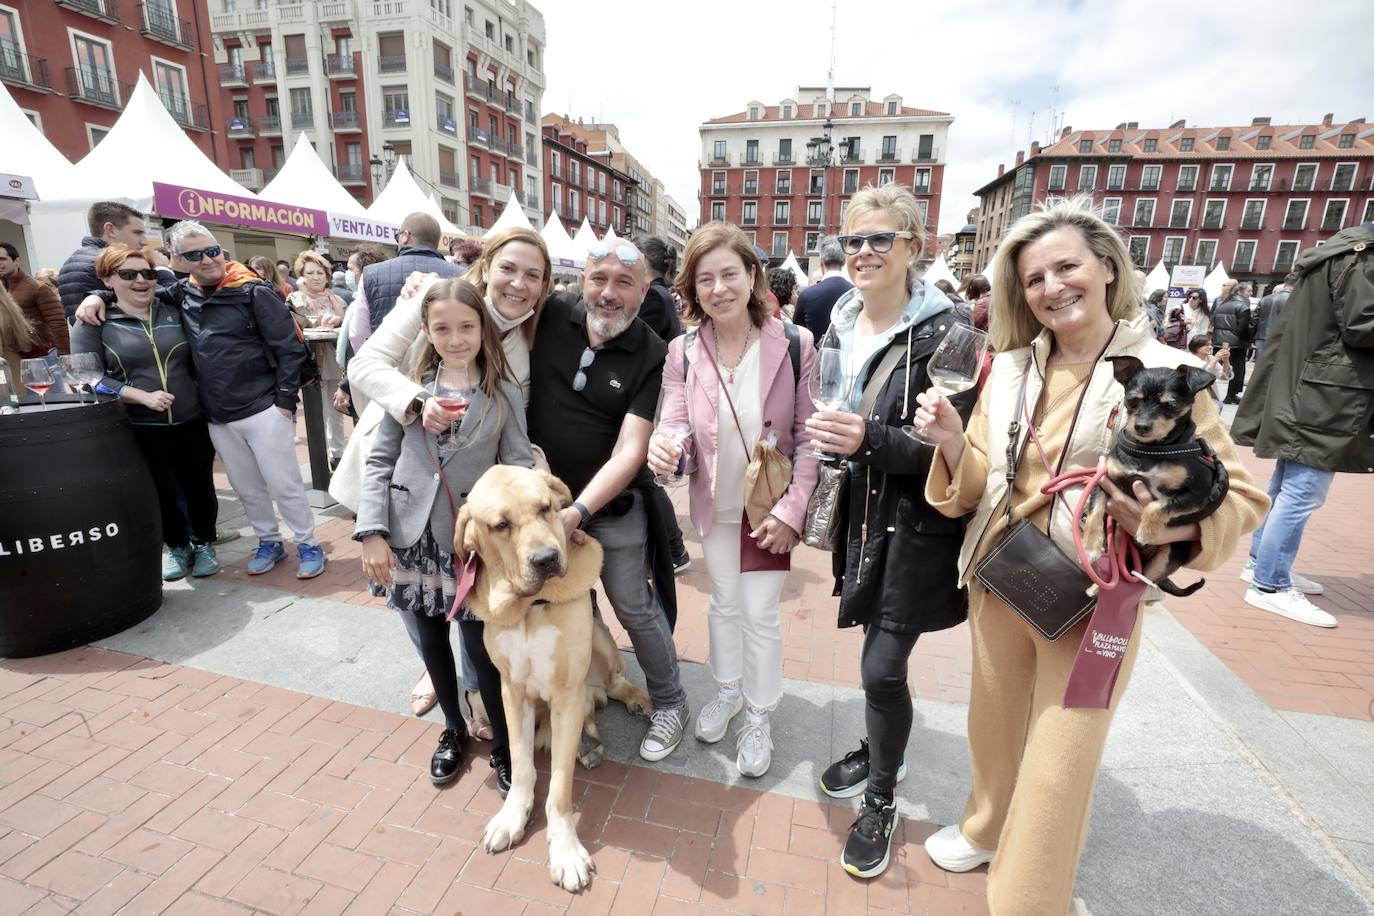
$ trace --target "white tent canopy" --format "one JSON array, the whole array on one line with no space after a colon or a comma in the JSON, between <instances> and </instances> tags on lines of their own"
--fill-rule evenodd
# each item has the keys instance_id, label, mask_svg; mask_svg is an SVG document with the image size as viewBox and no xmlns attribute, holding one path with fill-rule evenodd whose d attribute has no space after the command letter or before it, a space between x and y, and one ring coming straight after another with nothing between
<instances>
[{"instance_id":1,"label":"white tent canopy","mask_svg":"<svg viewBox=\"0 0 1374 916\"><path fill-rule=\"evenodd\" d=\"M598 241L587 218L585 216L581 225L572 239L575 256L579 259L584 259L588 250Z\"/></svg>"},{"instance_id":2,"label":"white tent canopy","mask_svg":"<svg viewBox=\"0 0 1374 916\"><path fill-rule=\"evenodd\" d=\"M347 192L321 160L305 134L300 133L290 155L272 181L261 191L261 196L267 200L361 217L366 216L367 211L353 195Z\"/></svg>"},{"instance_id":3,"label":"white tent canopy","mask_svg":"<svg viewBox=\"0 0 1374 916\"><path fill-rule=\"evenodd\" d=\"M410 172L404 157L398 157L395 168L386 186L365 213L377 221L399 225L410 213L424 212L436 217L443 233L451 235L462 235L461 230L446 219L437 201L422 190Z\"/></svg>"},{"instance_id":4,"label":"white tent canopy","mask_svg":"<svg viewBox=\"0 0 1374 916\"><path fill-rule=\"evenodd\" d=\"M1222 265L1219 263L1203 281L1203 288L1210 301L1215 301L1221 292L1222 286L1230 277Z\"/></svg>"},{"instance_id":5,"label":"white tent canopy","mask_svg":"<svg viewBox=\"0 0 1374 916\"><path fill-rule=\"evenodd\" d=\"M1146 276L1145 289L1141 291L1142 296L1147 296L1156 289L1169 290L1171 277L1169 272L1162 258L1152 271Z\"/></svg>"},{"instance_id":6,"label":"white tent canopy","mask_svg":"<svg viewBox=\"0 0 1374 916\"><path fill-rule=\"evenodd\" d=\"M500 231L510 228L532 229L531 225L515 195L513 189L501 214L489 229L482 235L485 239Z\"/></svg>"},{"instance_id":7,"label":"white tent canopy","mask_svg":"<svg viewBox=\"0 0 1374 916\"><path fill-rule=\"evenodd\" d=\"M937 280L944 279L957 288L960 283L949 268L942 253L935 260L926 270L923 275L923 280L929 285L933 285Z\"/></svg>"},{"instance_id":8,"label":"white tent canopy","mask_svg":"<svg viewBox=\"0 0 1374 916\"><path fill-rule=\"evenodd\" d=\"M554 212L550 212L541 234L551 259L556 266L582 266L585 262L585 255L577 253L572 239L568 234L560 217ZM559 262L570 262L565 265Z\"/></svg>"},{"instance_id":9,"label":"white tent canopy","mask_svg":"<svg viewBox=\"0 0 1374 916\"><path fill-rule=\"evenodd\" d=\"M101 200L130 200L145 209L152 203L153 181L250 198L257 196L229 178L186 134L167 111L146 77L141 74L124 110L105 138L75 166L68 181L55 198L90 201Z\"/></svg>"},{"instance_id":10,"label":"white tent canopy","mask_svg":"<svg viewBox=\"0 0 1374 916\"><path fill-rule=\"evenodd\" d=\"M613 226L608 226L606 233L603 236L603 240L608 242L619 238L615 231Z\"/></svg>"},{"instance_id":11,"label":"white tent canopy","mask_svg":"<svg viewBox=\"0 0 1374 916\"><path fill-rule=\"evenodd\" d=\"M8 139L0 152L0 172L33 178L35 190L40 199L65 193L74 165L52 145L37 127L32 124L4 86L0 84L0 135Z\"/></svg>"},{"instance_id":12,"label":"white tent canopy","mask_svg":"<svg viewBox=\"0 0 1374 916\"><path fill-rule=\"evenodd\" d=\"M808 279L806 275L802 270L794 253L790 249L787 257L781 267L791 270L797 279L798 289L805 289L808 285Z\"/></svg>"}]
</instances>

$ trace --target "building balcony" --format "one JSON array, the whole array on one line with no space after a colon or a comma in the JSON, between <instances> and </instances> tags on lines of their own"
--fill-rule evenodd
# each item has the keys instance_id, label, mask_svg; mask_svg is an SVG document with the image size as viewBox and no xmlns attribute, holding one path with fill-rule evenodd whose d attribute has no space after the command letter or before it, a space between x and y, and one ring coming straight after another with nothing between
<instances>
[{"instance_id":1,"label":"building balcony","mask_svg":"<svg viewBox=\"0 0 1374 916\"><path fill-rule=\"evenodd\" d=\"M757 196L759 192L757 183L750 183L746 182L743 187L743 194L746 196Z\"/></svg>"},{"instance_id":2,"label":"building balcony","mask_svg":"<svg viewBox=\"0 0 1374 916\"><path fill-rule=\"evenodd\" d=\"M496 199L493 188L493 183L488 180L475 177L470 178L470 191L473 195L485 197L494 200Z\"/></svg>"},{"instance_id":3,"label":"building balcony","mask_svg":"<svg viewBox=\"0 0 1374 916\"><path fill-rule=\"evenodd\" d=\"M517 195L524 207L533 210L540 210L540 198L538 194L533 192L525 192L523 193L517 192Z\"/></svg>"},{"instance_id":4,"label":"building balcony","mask_svg":"<svg viewBox=\"0 0 1374 916\"><path fill-rule=\"evenodd\" d=\"M1286 218L1282 225L1283 231L1305 231L1306 218L1294 219Z\"/></svg>"},{"instance_id":5,"label":"building balcony","mask_svg":"<svg viewBox=\"0 0 1374 916\"><path fill-rule=\"evenodd\" d=\"M1171 218L1167 228L1174 229L1183 229L1185 230L1189 228L1188 221L1187 219L1175 219Z\"/></svg>"},{"instance_id":6,"label":"building balcony","mask_svg":"<svg viewBox=\"0 0 1374 916\"><path fill-rule=\"evenodd\" d=\"M255 9L252 10L216 12L210 14L211 31L218 34L226 32L264 30L270 28L270 15L267 9Z\"/></svg>"},{"instance_id":7,"label":"building balcony","mask_svg":"<svg viewBox=\"0 0 1374 916\"><path fill-rule=\"evenodd\" d=\"M730 154L726 153L722 155L712 155L708 161L708 167L727 167L731 165L731 158Z\"/></svg>"},{"instance_id":8,"label":"building balcony","mask_svg":"<svg viewBox=\"0 0 1374 916\"><path fill-rule=\"evenodd\" d=\"M1242 218L1239 229L1246 231L1258 231L1264 228L1262 220L1258 218Z\"/></svg>"},{"instance_id":9,"label":"building balcony","mask_svg":"<svg viewBox=\"0 0 1374 916\"><path fill-rule=\"evenodd\" d=\"M304 7L298 2L293 3L289 0L277 4L277 15L280 22L285 23L305 22L305 14Z\"/></svg>"},{"instance_id":10,"label":"building balcony","mask_svg":"<svg viewBox=\"0 0 1374 916\"><path fill-rule=\"evenodd\" d=\"M790 153L787 154L775 154L772 159L772 164L776 166L789 166L795 164L794 156Z\"/></svg>"},{"instance_id":11,"label":"building balcony","mask_svg":"<svg viewBox=\"0 0 1374 916\"><path fill-rule=\"evenodd\" d=\"M1268 183L1254 183L1253 181L1247 190L1252 193L1266 193L1270 191L1270 187Z\"/></svg>"},{"instance_id":12,"label":"building balcony","mask_svg":"<svg viewBox=\"0 0 1374 916\"><path fill-rule=\"evenodd\" d=\"M455 73L452 66L442 64L436 61L434 64L434 73L437 78L451 85L455 85Z\"/></svg>"},{"instance_id":13,"label":"building balcony","mask_svg":"<svg viewBox=\"0 0 1374 916\"><path fill-rule=\"evenodd\" d=\"M228 119L226 132L228 137L235 139L250 139L254 138L255 134L253 123L251 117L233 117Z\"/></svg>"},{"instance_id":14,"label":"building balcony","mask_svg":"<svg viewBox=\"0 0 1374 916\"><path fill-rule=\"evenodd\" d=\"M481 146L485 148L489 146L490 140L486 131L477 127L470 127L468 138L469 143ZM555 179L562 176L556 171Z\"/></svg>"},{"instance_id":15,"label":"building balcony","mask_svg":"<svg viewBox=\"0 0 1374 916\"><path fill-rule=\"evenodd\" d=\"M853 164L862 164L864 160L863 150L851 150L841 155L837 160L842 164L848 165Z\"/></svg>"},{"instance_id":16,"label":"building balcony","mask_svg":"<svg viewBox=\"0 0 1374 916\"><path fill-rule=\"evenodd\" d=\"M368 167L366 163L358 162L337 163L333 168L334 175L343 185L366 185L368 178Z\"/></svg>"},{"instance_id":17,"label":"building balcony","mask_svg":"<svg viewBox=\"0 0 1374 916\"><path fill-rule=\"evenodd\" d=\"M257 168L246 168L229 170L229 178L249 190L260 191L265 185L263 170Z\"/></svg>"},{"instance_id":18,"label":"building balcony","mask_svg":"<svg viewBox=\"0 0 1374 916\"><path fill-rule=\"evenodd\" d=\"M315 121L312 108L312 110L291 111L291 125L293 130L311 130L315 129Z\"/></svg>"},{"instance_id":19,"label":"building balcony","mask_svg":"<svg viewBox=\"0 0 1374 916\"><path fill-rule=\"evenodd\" d=\"M318 19L323 22L328 22L332 21L343 22L350 20L351 16L348 3L343 0L332 0L332 2L321 2L317 4L317 11Z\"/></svg>"},{"instance_id":20,"label":"building balcony","mask_svg":"<svg viewBox=\"0 0 1374 916\"><path fill-rule=\"evenodd\" d=\"M922 185L915 185L913 188L913 194L917 196L924 196L931 195L933 191L931 186L927 184Z\"/></svg>"},{"instance_id":21,"label":"building balcony","mask_svg":"<svg viewBox=\"0 0 1374 916\"><path fill-rule=\"evenodd\" d=\"M1229 183L1226 182L1214 181L1207 190L1210 192L1227 192L1230 190Z\"/></svg>"},{"instance_id":22,"label":"building balcony","mask_svg":"<svg viewBox=\"0 0 1374 916\"><path fill-rule=\"evenodd\" d=\"M220 64L218 69L220 85L224 88L242 88L248 85L247 73L244 64L227 63Z\"/></svg>"},{"instance_id":23,"label":"building balcony","mask_svg":"<svg viewBox=\"0 0 1374 916\"><path fill-rule=\"evenodd\" d=\"M18 46L11 42L0 40L0 81L28 89L47 92L53 92L46 59L34 57L18 50Z\"/></svg>"},{"instance_id":24,"label":"building balcony","mask_svg":"<svg viewBox=\"0 0 1374 916\"><path fill-rule=\"evenodd\" d=\"M1237 259L1232 262L1229 267L1231 273L1245 273L1251 270L1253 259Z\"/></svg>"},{"instance_id":25,"label":"building balcony","mask_svg":"<svg viewBox=\"0 0 1374 916\"><path fill-rule=\"evenodd\" d=\"M524 156L526 165L532 167L538 167L538 155L534 147L530 147L526 148Z\"/></svg>"},{"instance_id":26,"label":"building balcony","mask_svg":"<svg viewBox=\"0 0 1374 916\"><path fill-rule=\"evenodd\" d=\"M121 23L117 0L54 0L58 5L84 14L103 21L116 24Z\"/></svg>"},{"instance_id":27,"label":"building balcony","mask_svg":"<svg viewBox=\"0 0 1374 916\"><path fill-rule=\"evenodd\" d=\"M463 87L466 94L480 100L485 100L486 96L485 89L485 84L480 83L473 78L469 74L463 73Z\"/></svg>"},{"instance_id":28,"label":"building balcony","mask_svg":"<svg viewBox=\"0 0 1374 916\"><path fill-rule=\"evenodd\" d=\"M68 87L68 94L72 100L118 111L123 109L120 88L116 83L111 72L103 68L83 67L70 67L66 69Z\"/></svg>"},{"instance_id":29,"label":"building balcony","mask_svg":"<svg viewBox=\"0 0 1374 916\"><path fill-rule=\"evenodd\" d=\"M1179 193L1192 193L1196 192L1197 188L1196 182L1180 182L1175 189Z\"/></svg>"},{"instance_id":30,"label":"building balcony","mask_svg":"<svg viewBox=\"0 0 1374 916\"><path fill-rule=\"evenodd\" d=\"M1274 263L1273 272L1277 274L1285 274L1293 270L1295 265L1295 258L1285 255L1277 257Z\"/></svg>"},{"instance_id":31,"label":"building balcony","mask_svg":"<svg viewBox=\"0 0 1374 916\"><path fill-rule=\"evenodd\" d=\"M1321 224L1321 231L1328 232L1335 232L1341 230L1345 222L1344 213L1338 218L1324 218Z\"/></svg>"},{"instance_id":32,"label":"building balcony","mask_svg":"<svg viewBox=\"0 0 1374 916\"><path fill-rule=\"evenodd\" d=\"M940 154L940 149L933 146L926 150L917 149L913 154L911 162L915 163L930 162L937 162Z\"/></svg>"},{"instance_id":33,"label":"building balcony","mask_svg":"<svg viewBox=\"0 0 1374 916\"><path fill-rule=\"evenodd\" d=\"M347 79L356 77L356 70L355 55L351 54L334 54L325 56L325 72L327 77L331 79Z\"/></svg>"},{"instance_id":34,"label":"building balcony","mask_svg":"<svg viewBox=\"0 0 1374 916\"><path fill-rule=\"evenodd\" d=\"M436 128L442 132L453 136L457 136L457 124L451 115L436 114Z\"/></svg>"},{"instance_id":35,"label":"building balcony","mask_svg":"<svg viewBox=\"0 0 1374 916\"><path fill-rule=\"evenodd\" d=\"M1204 230L1222 230L1225 228L1222 219L1207 219L1205 218L1202 223L1200 228Z\"/></svg>"},{"instance_id":36,"label":"building balcony","mask_svg":"<svg viewBox=\"0 0 1374 916\"><path fill-rule=\"evenodd\" d=\"M408 109L389 109L384 111L383 116L383 126L387 128L405 128L410 126L411 122L410 114Z\"/></svg>"},{"instance_id":37,"label":"building balcony","mask_svg":"<svg viewBox=\"0 0 1374 916\"><path fill-rule=\"evenodd\" d=\"M1066 187L1066 183L1063 179L1058 180L1052 179L1047 183L1047 190L1052 191L1063 191Z\"/></svg>"},{"instance_id":38,"label":"building balcony","mask_svg":"<svg viewBox=\"0 0 1374 916\"><path fill-rule=\"evenodd\" d=\"M139 21L143 22L139 32L144 36L182 50L190 50L194 49L192 25L189 21L176 17L174 9L164 0L161 2L146 2L138 4L140 11Z\"/></svg>"},{"instance_id":39,"label":"building balcony","mask_svg":"<svg viewBox=\"0 0 1374 916\"><path fill-rule=\"evenodd\" d=\"M381 73L404 73L406 70L406 59L404 55L382 55L377 58L378 64L378 71Z\"/></svg>"},{"instance_id":40,"label":"building balcony","mask_svg":"<svg viewBox=\"0 0 1374 916\"><path fill-rule=\"evenodd\" d=\"M506 142L499 137L491 136L488 140L488 148L497 153L504 155L507 153L508 146Z\"/></svg>"},{"instance_id":41,"label":"building balcony","mask_svg":"<svg viewBox=\"0 0 1374 916\"><path fill-rule=\"evenodd\" d=\"M329 118L330 128L336 132L357 132L362 130L361 119L359 112L355 110L345 110L341 111L331 111Z\"/></svg>"},{"instance_id":42,"label":"building balcony","mask_svg":"<svg viewBox=\"0 0 1374 916\"><path fill-rule=\"evenodd\" d=\"M258 118L258 128L261 136L280 136L282 133L282 125L280 115L265 115Z\"/></svg>"},{"instance_id":43,"label":"building balcony","mask_svg":"<svg viewBox=\"0 0 1374 916\"><path fill-rule=\"evenodd\" d=\"M272 82L276 80L276 72L274 60L270 59L250 62L246 65L248 77L255 83Z\"/></svg>"},{"instance_id":44,"label":"building balcony","mask_svg":"<svg viewBox=\"0 0 1374 916\"><path fill-rule=\"evenodd\" d=\"M309 58L286 58L285 63L285 71L287 76L300 75L307 75L309 71Z\"/></svg>"},{"instance_id":45,"label":"building balcony","mask_svg":"<svg viewBox=\"0 0 1374 916\"><path fill-rule=\"evenodd\" d=\"M1139 190L1143 192L1158 192L1160 189L1160 182L1156 180L1154 181L1142 181Z\"/></svg>"},{"instance_id":46,"label":"building balcony","mask_svg":"<svg viewBox=\"0 0 1374 916\"><path fill-rule=\"evenodd\" d=\"M532 105L527 99L523 105L524 120L531 125L538 123L538 116Z\"/></svg>"},{"instance_id":47,"label":"building balcony","mask_svg":"<svg viewBox=\"0 0 1374 916\"><path fill-rule=\"evenodd\" d=\"M759 166L764 164L757 151L746 151L741 161L741 165L750 167Z\"/></svg>"},{"instance_id":48,"label":"building balcony","mask_svg":"<svg viewBox=\"0 0 1374 916\"><path fill-rule=\"evenodd\" d=\"M461 188L461 183L460 181L461 173L455 170L451 170L439 169L439 185L456 188Z\"/></svg>"},{"instance_id":49,"label":"building balcony","mask_svg":"<svg viewBox=\"0 0 1374 916\"><path fill-rule=\"evenodd\" d=\"M507 141L506 146L506 151L508 158L516 160L523 160L525 157L525 150L522 143L511 141Z\"/></svg>"},{"instance_id":50,"label":"building balcony","mask_svg":"<svg viewBox=\"0 0 1374 916\"><path fill-rule=\"evenodd\" d=\"M280 172L280 167L274 167L263 170L264 183L270 183Z\"/></svg>"},{"instance_id":51,"label":"building balcony","mask_svg":"<svg viewBox=\"0 0 1374 916\"><path fill-rule=\"evenodd\" d=\"M158 88L156 92L165 109L180 126L188 130L208 131L210 127L207 105L193 102L185 95L170 89ZM134 90L136 84L130 83L123 86L124 98L129 98Z\"/></svg>"},{"instance_id":52,"label":"building balcony","mask_svg":"<svg viewBox=\"0 0 1374 916\"><path fill-rule=\"evenodd\" d=\"M876 159L876 163L896 163L901 161L901 148L882 149Z\"/></svg>"}]
</instances>

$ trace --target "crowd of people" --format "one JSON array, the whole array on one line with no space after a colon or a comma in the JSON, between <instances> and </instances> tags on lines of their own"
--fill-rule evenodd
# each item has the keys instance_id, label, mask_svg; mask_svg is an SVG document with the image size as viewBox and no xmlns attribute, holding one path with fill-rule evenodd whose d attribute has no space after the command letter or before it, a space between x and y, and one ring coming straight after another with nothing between
<instances>
[{"instance_id":1,"label":"crowd of people","mask_svg":"<svg viewBox=\"0 0 1374 916\"><path fill-rule=\"evenodd\" d=\"M1076 556L1070 501L1043 489L1058 468L1094 465L1123 398L1111 360L1130 356L1148 367L1204 366L1217 377L1212 397L1195 399L1190 418L1230 473L1230 490L1204 521L1168 528L1162 540L1187 543L1188 566L1214 570L1251 531L1246 601L1271 612L1328 627L1336 621L1306 598L1322 587L1291 570L1305 524L1339 471L1373 472L1374 274L1365 251L1374 227L1347 230L1301 258L1296 272L1252 308L1248 283L1230 283L1213 304L1199 288L1169 312L1163 290L1147 294L1118 233L1080 200L1054 202L1011 227L991 276L969 275L957 289L919 278L925 222L911 193L889 185L855 194L838 235L819 242L821 273L802 291L790 270L773 270L739 227L715 221L695 230L682 256L656 236L594 244L576 281L558 282L541 236L521 228L454 242L445 256L436 220L415 212L400 225L395 256L368 244L351 251L342 270L317 252L236 263L208 227L188 219L169 228L165 254L143 246L144 215L116 202L91 207L89 233L50 286L24 272L14 246L0 245L0 334L8 360L55 351L98 354L106 370L96 390L123 401L158 494L166 549L164 579L209 576L219 570L213 464L217 454L259 543L247 571L263 574L287 557L281 519L297 546L297 577L319 576L326 564L296 458L294 417L302 396L322 399L335 497L353 512L370 587L398 614L425 670L410 699L418 715L437 702L445 722L429 773L436 785L454 779L467 743L482 738L503 796L512 776L499 674L484 649L482 620L459 607L456 654L447 619L458 591L454 522L472 485L494 463L546 468L565 483L574 499L558 516L567 533L593 536L602 546L601 593L632 642L653 708L638 751L649 762L674 754L693 720L672 635L678 611L674 578L690 564L675 510L659 481L683 474L709 581L709 663L717 691L695 714L694 738L709 745L732 734L741 777L768 773L776 739L770 719L785 695L780 598L822 471L838 473L831 562L839 628L860 627L865 736L857 748L821 768L824 793L861 802L838 858L852 875L871 878L887 868L914 715L907 671L920 634L969 623L974 653L968 730L972 787L962 817L925 841L932 861L955 873L989 862L989 908L1000 914L1068 913L1101 751L1140 643L1137 621L1105 709L1066 708L1062 701L1087 618L1058 640L1046 640L974 573L1017 522L1028 521L1068 557ZM960 325L987 332L989 349L975 386L949 398L933 385L929 362L946 334ZM746 483L759 441L785 456L790 479L760 511ZM1264 494L1241 463L1219 408L1240 401L1235 438L1280 461ZM820 348L838 350L847 384L840 408L819 409L813 399ZM1153 496L1141 483L1128 492L1104 483L1107 513L1132 536ZM313 359L300 329L337 330L338 346ZM1246 350L1253 344L1259 363L1246 390Z\"/></svg>"}]
</instances>

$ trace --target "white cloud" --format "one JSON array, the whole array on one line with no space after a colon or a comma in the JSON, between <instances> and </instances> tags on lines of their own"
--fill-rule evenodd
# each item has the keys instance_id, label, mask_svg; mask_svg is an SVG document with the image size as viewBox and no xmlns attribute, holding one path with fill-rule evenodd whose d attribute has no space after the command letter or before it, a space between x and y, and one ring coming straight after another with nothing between
<instances>
[{"instance_id":1,"label":"white cloud","mask_svg":"<svg viewBox=\"0 0 1374 916\"><path fill-rule=\"evenodd\" d=\"M1272 116L1276 122L1315 123L1328 111L1339 121L1369 115L1374 74L1365 0L1325 0L1300 6L1278 0L1203 2L1192 0L1117 3L1052 0L1037 3L973 2L950 4L838 0L835 83L870 85L878 98L895 91L910 105L951 112L956 117L949 143L939 231L954 231L977 202L972 193L1024 148L1032 112L1035 138L1044 141L1056 84L1058 109L1070 127L1104 129L1125 121L1161 127L1181 117L1196 125L1245 124L1254 116ZM544 13L548 40L544 111L615 122L625 143L693 217L698 213L700 122L742 110L751 98L774 102L791 94L798 84L823 84L830 55L830 2L799 0L785 5L714 1L594 7L564 0L534 0Z\"/></svg>"}]
</instances>

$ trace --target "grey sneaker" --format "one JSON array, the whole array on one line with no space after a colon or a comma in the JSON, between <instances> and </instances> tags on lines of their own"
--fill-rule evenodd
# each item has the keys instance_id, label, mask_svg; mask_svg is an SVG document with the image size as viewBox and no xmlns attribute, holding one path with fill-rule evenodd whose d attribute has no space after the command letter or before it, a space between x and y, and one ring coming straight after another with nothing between
<instances>
[{"instance_id":1,"label":"grey sneaker","mask_svg":"<svg viewBox=\"0 0 1374 916\"><path fill-rule=\"evenodd\" d=\"M655 710L651 716L649 729L641 743L639 751L641 757L647 761L656 762L670 755L676 748L682 739L691 712L685 704L681 707Z\"/></svg>"},{"instance_id":2,"label":"grey sneaker","mask_svg":"<svg viewBox=\"0 0 1374 916\"><path fill-rule=\"evenodd\" d=\"M695 729L697 739L706 743L714 743L720 741L724 736L732 719L742 711L744 701L741 693L737 691L732 695L720 693L701 710Z\"/></svg>"},{"instance_id":3,"label":"grey sneaker","mask_svg":"<svg viewBox=\"0 0 1374 916\"><path fill-rule=\"evenodd\" d=\"M756 721L752 716L747 716L745 723L737 733L737 769L742 776L757 777L764 775L771 765L771 752L772 748L769 718L765 716Z\"/></svg>"}]
</instances>

